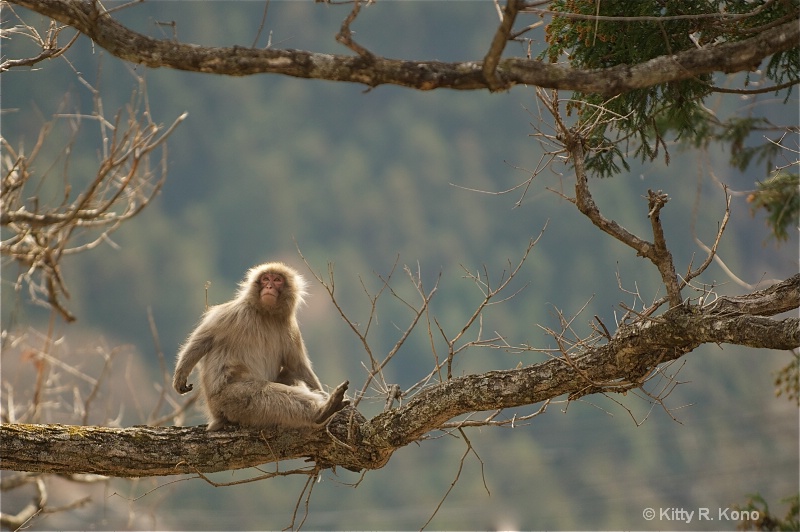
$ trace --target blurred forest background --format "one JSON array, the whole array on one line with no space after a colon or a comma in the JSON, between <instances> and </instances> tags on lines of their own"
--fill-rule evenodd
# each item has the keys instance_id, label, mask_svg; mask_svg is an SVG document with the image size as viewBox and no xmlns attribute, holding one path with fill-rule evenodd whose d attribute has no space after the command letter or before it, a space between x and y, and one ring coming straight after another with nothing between
<instances>
[{"instance_id":1,"label":"blurred forest background","mask_svg":"<svg viewBox=\"0 0 800 532\"><path fill-rule=\"evenodd\" d=\"M468 190L504 191L527 179L544 152L532 136L540 116L533 87L503 93L440 91L425 93L394 87L374 88L270 76L227 78L133 66L111 57L81 36L66 58L2 75L2 135L10 144L33 146L42 125L56 114L92 113L92 95L76 72L101 93L107 118L131 102L138 75L146 79L148 111L155 122L169 124L186 110L188 117L168 141L168 177L159 198L140 215L111 236L114 242L62 262L76 324L54 321L58 353L89 375L102 366L101 352L117 351L110 377L97 402L95 424L111 418L124 426L144 423L177 350L204 309L206 281L210 305L229 299L246 268L265 260L285 260L314 280L296 251L298 246L315 271L326 276L328 262L335 263L336 295L354 322L369 318L370 305L361 283L374 293L397 260L393 287L411 293L402 265L418 270L429 288L442 276L431 309L446 331L459 329L483 297L463 272L486 269L495 282L519 260L530 238L549 225L514 283L523 292L490 310L483 328L514 343L553 348L552 341L536 324L558 327L558 310L569 317L587 306L574 325L584 331L594 315L612 324L620 303L633 301L618 285L652 299L661 296L656 269L592 226L573 206L546 188L572 193L572 180L562 164L538 175L520 204L521 190L498 196ZM479 458L470 455L455 487L429 526L434 529L728 529L737 523L717 520L687 523L643 520L644 508L723 509L746 503L748 494L759 493L783 516L780 499L798 492L798 406L774 395L775 372L787 364L790 355L728 346L704 346L680 360L679 385L666 401L678 421L640 397L586 397L575 403L555 404L526 426L467 432ZM94 505L37 519L37 529L278 529L287 525L305 479L287 478L218 489L198 479L176 483L164 478L137 481L113 480L94 493ZM665 190L674 200L661 212L677 266L684 271L694 255L703 256L691 233L710 245L724 212L725 196L710 174L737 191L750 191L770 170L755 162L744 174L728 167L729 154L721 149L685 150L672 146L669 166L661 158L618 177L591 182L600 209L634 232L648 234L646 189ZM397 452L384 469L368 473L356 489L357 473L324 474L311 499L306 529L412 529L422 527L456 477L464 442L445 436ZM388 57L465 60L482 58L498 19L492 2L381 2L364 8L354 28L361 45ZM258 33L264 2L154 2L119 11L115 16L142 34L208 45L250 45ZM739 277L751 283L797 273L797 234L779 246L771 237L761 212L754 214L739 194L719 254ZM330 386L348 378L358 390L365 375L363 350L320 286L315 281L300 323L319 377ZM271 2L258 45L344 53L333 38L349 8L303 2ZM33 342L48 327L49 313L13 289L18 266L3 263L2 327ZM766 116L781 124L798 113L796 90L787 101L770 93L747 99L729 94L708 101L718 115ZM385 372L387 380L408 387L427 373L433 362L428 334L419 330ZM385 295L369 338L376 353L388 353L408 324L408 308ZM67 172L77 184L95 174L100 140L98 123L82 120ZM459 360L459 374L544 361L546 355L474 349ZM36 373L22 350L3 345L2 378L22 400ZM61 172L66 166L60 152L73 136L73 120L59 118L40 159L40 171ZM724 294L743 293L715 263L702 278ZM368 418L383 409L385 396L375 389L360 407ZM23 39L4 41L3 55L25 57ZM168 368L160 364L147 312L151 312ZM2 498L4 512L24 505L26 493ZM226 482L247 476L240 470L214 476ZM54 504L75 495L51 488ZM186 423L204 423L194 410Z\"/></svg>"}]
</instances>

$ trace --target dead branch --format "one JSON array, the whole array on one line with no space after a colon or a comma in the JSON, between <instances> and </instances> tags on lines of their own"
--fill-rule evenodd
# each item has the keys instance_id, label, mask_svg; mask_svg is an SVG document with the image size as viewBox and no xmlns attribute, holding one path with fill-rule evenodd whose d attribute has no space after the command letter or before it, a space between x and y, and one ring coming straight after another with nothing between
<instances>
[{"instance_id":1,"label":"dead branch","mask_svg":"<svg viewBox=\"0 0 800 532\"><path fill-rule=\"evenodd\" d=\"M59 47L58 40L60 35L68 26L58 24L52 19L44 36L34 27L24 22L10 6L4 5L17 20L19 24L2 30L2 37L7 38L15 34L33 41L42 51L33 57L14 59L7 59L0 63L0 73L19 67L30 67L44 60L57 58L65 53L75 42L81 34L77 31L65 45Z\"/></svg>"},{"instance_id":2,"label":"dead branch","mask_svg":"<svg viewBox=\"0 0 800 532\"><path fill-rule=\"evenodd\" d=\"M447 359L440 364L447 366L447 379L452 379L452 366L456 356L468 348L484 344L488 340L482 339L482 316L487 306L500 302L496 300L497 296L505 291L511 281L516 277L532 250L544 233L547 222L535 239L531 239L517 264L513 265L509 264L509 274L504 273L498 286L494 288L491 287L488 273L484 270L483 278L480 274L474 274L466 270L466 277L472 280L478 287L483 295L483 299L477 306L471 315L456 334L450 338L436 319L435 321L440 334L447 344L448 352ZM455 346L478 321L479 325L475 340L469 341L457 347ZM518 291L506 297L506 300L515 296ZM502 339L498 337L488 341L492 342ZM435 372L442 367L437 364Z\"/></svg>"},{"instance_id":3,"label":"dead branch","mask_svg":"<svg viewBox=\"0 0 800 532\"><path fill-rule=\"evenodd\" d=\"M166 128L153 122L145 97L146 87L142 78L136 78L140 88L134 94L124 114L120 112L110 121L103 114L99 93L84 81L93 94L95 111L91 114L59 112L41 128L36 144L30 153L17 149L5 138L0 139L6 153L0 164L2 171L2 189L0 193L0 225L9 229L8 236L0 244L0 253L11 258L21 267L15 287L18 291L27 284L32 301L52 307L68 322L76 319L63 304L63 299L70 297L61 272L61 257L92 249L104 242L110 243L109 236L125 222L139 214L158 194L166 178L166 139L186 117L186 112ZM68 120L74 131L78 131L84 121L96 122L103 139L109 139L104 144L96 175L76 195L72 190L80 185L82 179L71 180L66 176L39 175L39 168L47 168L49 162L38 161L42 146L46 144L56 122ZM61 203L50 205L36 193L44 180L51 181L63 191ZM67 167L75 136L60 152ZM162 150L158 163L151 160L155 150Z\"/></svg>"},{"instance_id":4,"label":"dead branch","mask_svg":"<svg viewBox=\"0 0 800 532\"><path fill-rule=\"evenodd\" d=\"M336 36L336 40L366 60L370 60L374 57L372 53L354 41L352 37L353 33L349 26L354 22L360 11L361 5L361 0L353 0L353 9L343 22L339 32Z\"/></svg>"}]
</instances>

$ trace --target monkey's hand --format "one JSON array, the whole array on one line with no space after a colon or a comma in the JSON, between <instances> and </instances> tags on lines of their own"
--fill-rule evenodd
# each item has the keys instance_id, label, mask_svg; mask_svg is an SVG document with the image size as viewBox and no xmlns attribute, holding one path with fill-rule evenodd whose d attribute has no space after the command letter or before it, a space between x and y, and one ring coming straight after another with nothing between
<instances>
[{"instance_id":1,"label":"monkey's hand","mask_svg":"<svg viewBox=\"0 0 800 532\"><path fill-rule=\"evenodd\" d=\"M173 386L179 394L185 394L193 389L193 384L187 384L187 376L180 376L176 375L173 382Z\"/></svg>"}]
</instances>

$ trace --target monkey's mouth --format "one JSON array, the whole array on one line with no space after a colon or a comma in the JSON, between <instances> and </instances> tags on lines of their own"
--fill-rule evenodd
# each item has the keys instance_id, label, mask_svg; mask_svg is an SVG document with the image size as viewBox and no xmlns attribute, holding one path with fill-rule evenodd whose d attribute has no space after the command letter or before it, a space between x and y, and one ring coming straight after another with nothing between
<instances>
[{"instance_id":1,"label":"monkey's mouth","mask_svg":"<svg viewBox=\"0 0 800 532\"><path fill-rule=\"evenodd\" d=\"M266 287L261 290L260 295L260 299L264 302L274 302L277 300L278 294L277 290L271 287Z\"/></svg>"}]
</instances>

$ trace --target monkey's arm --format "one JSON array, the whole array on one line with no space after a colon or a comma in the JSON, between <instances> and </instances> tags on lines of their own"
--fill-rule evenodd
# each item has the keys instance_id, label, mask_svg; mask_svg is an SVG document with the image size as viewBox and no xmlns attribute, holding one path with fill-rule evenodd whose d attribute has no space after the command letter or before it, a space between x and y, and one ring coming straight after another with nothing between
<instances>
[{"instance_id":1,"label":"monkey's arm","mask_svg":"<svg viewBox=\"0 0 800 532\"><path fill-rule=\"evenodd\" d=\"M213 344L213 338L207 331L203 331L202 324L198 329L193 332L179 353L173 380L173 386L178 393L183 394L193 390L193 384L187 384L188 378L192 370L199 361L210 351Z\"/></svg>"},{"instance_id":2,"label":"monkey's arm","mask_svg":"<svg viewBox=\"0 0 800 532\"><path fill-rule=\"evenodd\" d=\"M316 391L322 391L321 383L318 378L314 373L309 364L301 367L299 371L296 374L300 380L304 382L308 385L309 389Z\"/></svg>"},{"instance_id":3,"label":"monkey's arm","mask_svg":"<svg viewBox=\"0 0 800 532\"><path fill-rule=\"evenodd\" d=\"M290 354L284 358L284 372L292 378L298 380L304 381L310 390L321 391L322 387L320 381L313 371L311 365L303 340L299 338L294 347L295 352Z\"/></svg>"}]
</instances>

